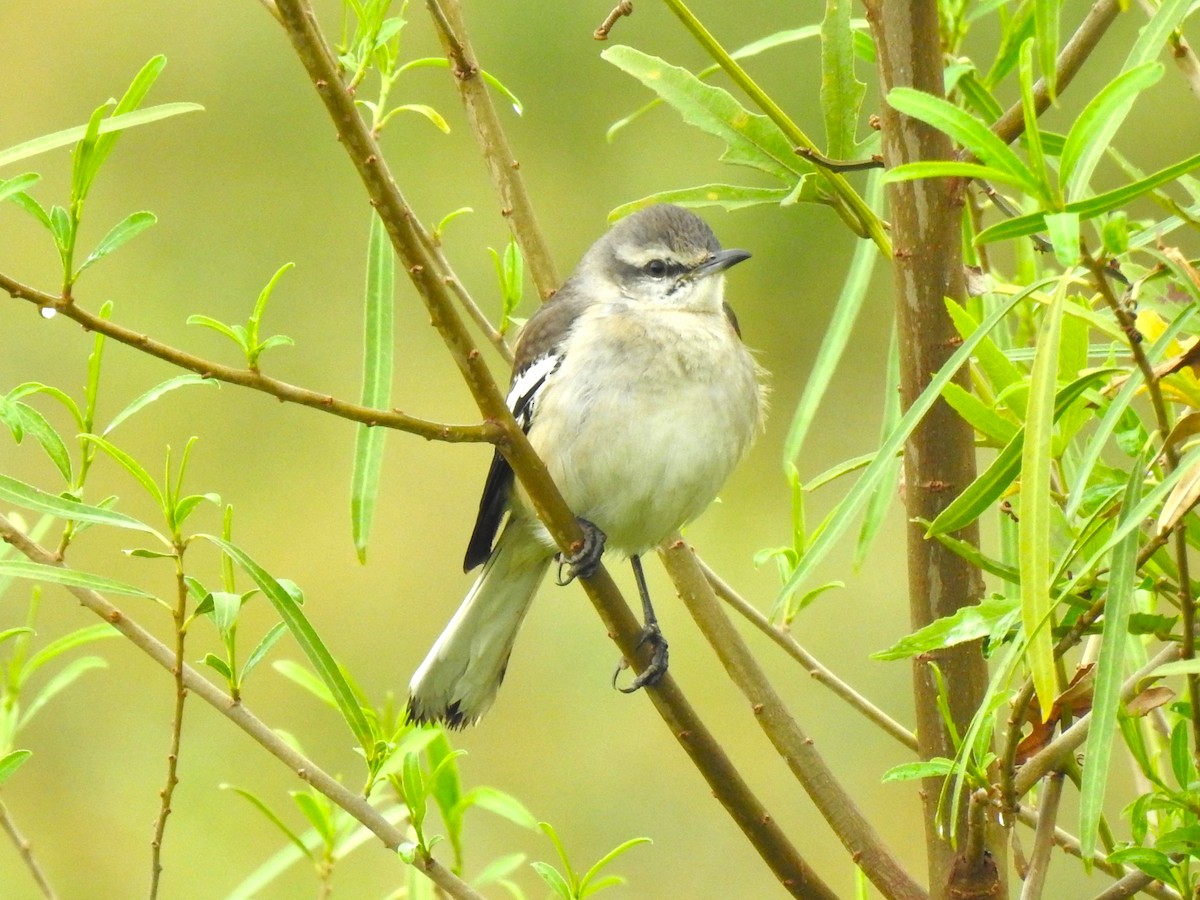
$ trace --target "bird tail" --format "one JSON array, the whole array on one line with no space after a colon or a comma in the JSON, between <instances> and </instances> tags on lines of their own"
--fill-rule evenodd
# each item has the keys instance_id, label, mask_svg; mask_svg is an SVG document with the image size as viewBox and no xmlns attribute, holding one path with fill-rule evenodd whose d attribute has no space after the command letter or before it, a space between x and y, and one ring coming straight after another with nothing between
<instances>
[{"instance_id":1,"label":"bird tail","mask_svg":"<svg viewBox=\"0 0 1200 900\"><path fill-rule=\"evenodd\" d=\"M407 714L410 721L421 724L441 721L451 728L461 728L478 720L491 705L502 680L518 632L550 560L550 551L533 533L526 521L514 520L506 527L472 588L411 679Z\"/></svg>"}]
</instances>

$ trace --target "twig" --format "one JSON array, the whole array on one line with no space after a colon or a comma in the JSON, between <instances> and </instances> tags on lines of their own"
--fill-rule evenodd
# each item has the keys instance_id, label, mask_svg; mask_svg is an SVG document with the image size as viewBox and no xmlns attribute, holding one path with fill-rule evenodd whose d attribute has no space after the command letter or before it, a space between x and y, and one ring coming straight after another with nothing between
<instances>
[{"instance_id":1,"label":"twig","mask_svg":"<svg viewBox=\"0 0 1200 900\"><path fill-rule=\"evenodd\" d=\"M740 634L725 615L689 546L677 535L661 547L659 553L686 606L733 681L749 702L755 719L859 867L887 898L925 898L929 895L902 868L871 823L833 775L811 739L799 727L753 657Z\"/></svg>"},{"instance_id":2,"label":"twig","mask_svg":"<svg viewBox=\"0 0 1200 900\"><path fill-rule=\"evenodd\" d=\"M1111 863L1102 854L1094 854L1088 859L1091 865L1107 874L1123 880L1134 874L1140 874L1138 870ZM1078 838L1056 826L1053 835L1053 842L1064 852L1078 859L1084 859ZM1173 890L1160 884L1151 885L1153 879L1148 879L1147 885L1141 889L1160 900L1180 900L1180 895ZM1028 806L1021 806L1017 814L1018 820L1031 827L1036 827L1038 820L1038 810Z\"/></svg>"},{"instance_id":3,"label":"twig","mask_svg":"<svg viewBox=\"0 0 1200 900\"><path fill-rule=\"evenodd\" d=\"M491 422L475 425L454 425L424 420L398 412L373 409L337 399L332 396L290 384L247 368L236 368L205 359L155 340L148 336L90 313L74 302L68 303L61 298L38 290L0 272L0 288L15 299L27 301L42 309L54 310L82 326L86 331L100 333L142 352L208 378L257 390L274 396L280 400L314 408L357 422L404 431L432 440L451 442L496 442L502 430Z\"/></svg>"},{"instance_id":4,"label":"twig","mask_svg":"<svg viewBox=\"0 0 1200 900\"><path fill-rule=\"evenodd\" d=\"M1056 90L1059 94L1066 89L1099 42L1120 11L1122 5L1119 0L1097 0L1079 27L1063 47L1056 61ZM1025 131L1024 112L1022 102L1017 100L992 126L992 131L1006 143L1012 143ZM1049 107L1051 99L1045 80L1040 78L1033 87L1035 109L1039 115Z\"/></svg>"},{"instance_id":5,"label":"twig","mask_svg":"<svg viewBox=\"0 0 1200 900\"><path fill-rule=\"evenodd\" d=\"M803 666L814 680L824 685L854 709L910 750L917 752L917 741L913 733L876 706L867 698L837 676L799 643L785 627L773 625L768 618L737 592L701 559L697 559L702 571L718 597L740 614Z\"/></svg>"},{"instance_id":6,"label":"twig","mask_svg":"<svg viewBox=\"0 0 1200 900\"><path fill-rule=\"evenodd\" d=\"M438 260L428 252L419 221L409 208L383 159L377 143L340 80L336 61L306 0L277 0L290 41L335 124L341 143L353 163L435 325L485 417L496 421L504 430L497 446L505 453L537 513L560 548L569 552L583 540L580 528L524 433L519 429L457 313ZM703 776L717 798L788 891L798 897L829 897L828 893L729 760L713 734L703 724L670 674L645 692L668 727ZM583 580L583 587L624 658L637 660L642 628L602 564L593 577Z\"/></svg>"},{"instance_id":7,"label":"twig","mask_svg":"<svg viewBox=\"0 0 1200 900\"><path fill-rule=\"evenodd\" d=\"M254 715L239 701L235 700L186 664L181 668L185 689L210 705L231 721L305 782L324 795L376 835L388 849L395 851L406 839L404 832L390 822L361 795L351 791L312 761L294 749L273 730ZM176 661L174 652L96 591L68 585L67 589L86 608L108 623L168 672L173 672ZM435 860L418 855L413 864L451 896L463 900L485 900L480 894ZM26 557L38 563L68 568L47 550L31 540L5 517L0 514L0 539L10 544Z\"/></svg>"},{"instance_id":8,"label":"twig","mask_svg":"<svg viewBox=\"0 0 1200 900\"><path fill-rule=\"evenodd\" d=\"M867 159L859 160L836 160L828 157L813 148L800 146L796 148L794 152L801 157L824 169L834 172L850 172L868 170L885 167L881 156L875 155Z\"/></svg>"},{"instance_id":9,"label":"twig","mask_svg":"<svg viewBox=\"0 0 1200 900\"><path fill-rule=\"evenodd\" d=\"M1041 900L1051 855L1051 850L1054 844L1055 826L1065 776L1060 772L1055 772L1048 778L1039 805L1033 850L1030 858L1028 870L1020 896L1022 900Z\"/></svg>"},{"instance_id":10,"label":"twig","mask_svg":"<svg viewBox=\"0 0 1200 900\"><path fill-rule=\"evenodd\" d=\"M561 282L548 247L541 238L535 214L520 172L520 165L514 156L498 117L488 88L480 76L480 68L473 52L467 31L464 26L459 0L426 0L449 60L467 117L501 203L501 214L510 221L512 231L522 251L532 279L541 297L546 299L557 290Z\"/></svg>"},{"instance_id":11,"label":"twig","mask_svg":"<svg viewBox=\"0 0 1200 900\"><path fill-rule=\"evenodd\" d=\"M1095 896L1094 900L1123 900L1147 889L1155 880L1151 875L1139 870L1135 870L1112 884L1105 890Z\"/></svg>"},{"instance_id":12,"label":"twig","mask_svg":"<svg viewBox=\"0 0 1200 900\"><path fill-rule=\"evenodd\" d=\"M16 825L4 803L0 800L0 827L10 839L22 861L30 873L42 896L48 900L56 900L57 896L47 877L33 854L31 842L25 838Z\"/></svg>"},{"instance_id":13,"label":"twig","mask_svg":"<svg viewBox=\"0 0 1200 900\"><path fill-rule=\"evenodd\" d=\"M171 803L178 780L178 763L187 693L184 677L188 589L182 564L183 546L177 542L175 546L176 578L176 602L173 611L174 632L175 638L172 672L175 691L165 785L160 794L160 806L155 822L152 842L151 881L149 895L152 900L158 896L162 870L161 851L167 820L172 810Z\"/></svg>"},{"instance_id":14,"label":"twig","mask_svg":"<svg viewBox=\"0 0 1200 900\"><path fill-rule=\"evenodd\" d=\"M606 41L616 23L621 17L630 16L633 12L633 5L631 0L621 0L609 13L601 24L595 30L592 37L599 41Z\"/></svg>"},{"instance_id":15,"label":"twig","mask_svg":"<svg viewBox=\"0 0 1200 900\"><path fill-rule=\"evenodd\" d=\"M1091 714L1087 713L1081 717L1064 732L1021 766L1016 775L1014 789L1018 796L1023 796L1045 775L1059 768L1065 759L1076 751L1086 739L1091 723ZM1163 664L1181 658L1179 645L1172 644L1165 647L1144 666L1138 670L1124 682L1120 694L1122 702L1126 702L1144 688L1143 681L1156 669Z\"/></svg>"},{"instance_id":16,"label":"twig","mask_svg":"<svg viewBox=\"0 0 1200 900\"><path fill-rule=\"evenodd\" d=\"M1179 33L1173 33L1170 39L1172 54L1178 68L1186 80L1190 90L1196 98L1200 101L1200 60L1186 39Z\"/></svg>"}]
</instances>

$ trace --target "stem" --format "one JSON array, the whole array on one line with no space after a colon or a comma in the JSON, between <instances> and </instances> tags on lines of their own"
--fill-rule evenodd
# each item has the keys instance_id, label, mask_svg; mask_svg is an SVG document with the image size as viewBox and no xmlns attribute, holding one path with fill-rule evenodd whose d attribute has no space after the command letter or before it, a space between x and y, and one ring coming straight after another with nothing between
<instances>
[{"instance_id":1,"label":"stem","mask_svg":"<svg viewBox=\"0 0 1200 900\"><path fill-rule=\"evenodd\" d=\"M158 896L162 870L161 853L163 840L174 791L178 783L178 759L181 747L181 737L187 690L184 681L185 652L188 592L182 562L184 547L177 542L175 548L176 582L176 602L173 613L175 639L173 664L171 669L175 688L175 699L171 725L170 746L167 758L167 773L164 787L160 794L161 801L155 824L151 846L152 852L151 881L149 895L152 900Z\"/></svg>"},{"instance_id":2,"label":"stem","mask_svg":"<svg viewBox=\"0 0 1200 900\"><path fill-rule=\"evenodd\" d=\"M18 300L26 300L43 309L52 309L81 325L86 331L100 333L132 348L208 378L261 391L281 400L321 410L356 422L404 431L432 440L451 442L494 442L500 438L500 429L492 423L476 425L454 425L424 420L395 411L378 410L339 400L329 395L293 385L249 369L226 366L151 339L147 334L135 331L90 313L73 303L66 303L62 298L37 290L0 272L0 288Z\"/></svg>"},{"instance_id":3,"label":"stem","mask_svg":"<svg viewBox=\"0 0 1200 900\"><path fill-rule=\"evenodd\" d=\"M660 555L688 609L732 680L749 702L754 718L860 868L884 895L890 898L926 898L929 894L906 873L876 830L831 772L812 740L795 721L729 619L724 614L691 549L676 535L660 548Z\"/></svg>"},{"instance_id":4,"label":"stem","mask_svg":"<svg viewBox=\"0 0 1200 900\"><path fill-rule=\"evenodd\" d=\"M824 685L856 711L913 752L917 752L918 744L914 734L837 676L801 645L784 626L776 626L752 604L742 597L702 560L697 558L703 574L719 598L745 618L803 666L814 680Z\"/></svg>"},{"instance_id":5,"label":"stem","mask_svg":"<svg viewBox=\"0 0 1200 900\"><path fill-rule=\"evenodd\" d=\"M407 839L404 831L391 823L361 795L352 791L286 742L269 726L186 663L181 669L185 689L213 707L279 760L302 780L324 795L375 834L388 849L394 851ZM108 623L168 672L175 673L176 653L94 590L68 586L67 590L86 608ZM478 892L436 861L418 854L413 864L436 884L458 900L486 900ZM5 517L0 514L0 539L10 544L26 557L38 563L65 567L49 551L32 541Z\"/></svg>"},{"instance_id":6,"label":"stem","mask_svg":"<svg viewBox=\"0 0 1200 900\"><path fill-rule=\"evenodd\" d=\"M1021 900L1039 900L1042 896L1055 835L1055 824L1065 776L1059 771L1049 777L1039 805L1033 850L1021 894Z\"/></svg>"},{"instance_id":7,"label":"stem","mask_svg":"<svg viewBox=\"0 0 1200 900\"><path fill-rule=\"evenodd\" d=\"M482 78L463 20L460 0L426 0L450 64L467 116L501 203L501 215L508 219L540 296L545 300L557 290L561 282L548 247L541 236L534 211L520 172L520 165L512 153L488 89Z\"/></svg>"},{"instance_id":8,"label":"stem","mask_svg":"<svg viewBox=\"0 0 1200 900\"><path fill-rule=\"evenodd\" d=\"M901 401L908 408L951 354L959 339L944 305L947 297L960 302L966 294L961 249L962 198L935 180L890 183L887 193L895 243L894 269L901 368ZM908 584L911 623L914 631L977 602L984 592L980 572L937 542L927 541L918 520L931 520L976 478L974 432L943 400L934 405L909 440L904 455L908 532ZM937 0L915 0L907 4L870 1L865 12L875 40L882 94L904 85L940 97L945 95ZM978 640L928 654L945 676L950 717L958 733L965 734L987 691L988 673ZM946 134L882 105L882 155L889 169L909 162L954 159L953 147ZM925 779L922 792L930 889L937 900L955 895L958 881L967 886L978 873L955 863L954 852L937 827L941 779ZM926 659L914 660L913 675L921 758L954 757L957 752L939 709L937 688ZM998 873L1005 873L1003 840L994 832L986 844ZM952 833L965 834L969 803L961 803L957 821L948 823ZM971 524L956 536L977 547L978 524ZM969 387L966 368L957 375L960 385Z\"/></svg>"},{"instance_id":9,"label":"stem","mask_svg":"<svg viewBox=\"0 0 1200 900\"><path fill-rule=\"evenodd\" d=\"M21 833L12 818L6 806L0 801L0 827L11 841L42 895L47 900L56 900L57 896L51 884L33 854L31 843Z\"/></svg>"}]
</instances>

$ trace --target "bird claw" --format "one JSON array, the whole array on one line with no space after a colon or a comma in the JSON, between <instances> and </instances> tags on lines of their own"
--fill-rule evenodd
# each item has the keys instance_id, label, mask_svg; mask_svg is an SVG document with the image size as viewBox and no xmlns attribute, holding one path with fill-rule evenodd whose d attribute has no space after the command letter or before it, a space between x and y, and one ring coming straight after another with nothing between
<instances>
[{"instance_id":1,"label":"bird claw","mask_svg":"<svg viewBox=\"0 0 1200 900\"><path fill-rule=\"evenodd\" d=\"M590 578L596 571L599 566L606 542L606 535L601 529L586 519L576 518L583 533L583 540L571 554L558 553L558 570L555 582L560 586L566 586L577 578ZM564 578L564 568L567 572Z\"/></svg>"},{"instance_id":2,"label":"bird claw","mask_svg":"<svg viewBox=\"0 0 1200 900\"><path fill-rule=\"evenodd\" d=\"M622 658L614 672L612 682L614 688L626 694L634 693L644 687L656 684L668 671L668 643L656 622L651 622L644 627L637 646L639 650L643 644L651 644L653 651L649 664L634 679L628 687L618 687L616 683L621 672L629 666L628 660Z\"/></svg>"}]
</instances>

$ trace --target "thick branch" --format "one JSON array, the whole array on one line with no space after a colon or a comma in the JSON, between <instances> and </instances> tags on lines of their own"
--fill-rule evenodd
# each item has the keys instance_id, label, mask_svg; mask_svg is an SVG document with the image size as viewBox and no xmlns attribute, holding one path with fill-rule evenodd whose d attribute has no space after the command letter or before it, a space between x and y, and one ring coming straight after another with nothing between
<instances>
[{"instance_id":1,"label":"thick branch","mask_svg":"<svg viewBox=\"0 0 1200 900\"><path fill-rule=\"evenodd\" d=\"M929 894L911 878L887 848L879 834L833 774L812 741L798 725L752 655L744 640L723 612L691 549L677 535L659 551L682 599L730 677L749 702L754 718L848 851L855 863L886 897L922 900Z\"/></svg>"},{"instance_id":2,"label":"thick branch","mask_svg":"<svg viewBox=\"0 0 1200 900\"><path fill-rule=\"evenodd\" d=\"M406 840L404 832L391 823L363 797L351 791L310 760L295 750L268 726L251 713L240 701L236 701L186 664L181 671L186 690L199 697L231 721L302 779L365 826L381 840L385 846L394 851ZM174 651L94 591L77 587L66 587L83 606L106 621L164 669L171 673L176 663ZM0 514L0 539L10 544L26 557L40 564L68 568L49 551L32 541L6 518ZM419 857L413 863L452 897L484 900L480 894L436 861Z\"/></svg>"},{"instance_id":3,"label":"thick branch","mask_svg":"<svg viewBox=\"0 0 1200 900\"><path fill-rule=\"evenodd\" d=\"M321 393L287 383L247 368L236 368L202 358L150 338L147 334L135 331L93 314L75 304L23 284L0 272L0 288L15 299L28 301L42 309L49 309L80 324L86 331L99 333L176 366L215 380L254 389L274 396L280 400L319 409L349 420L411 433L428 439L452 442L496 442L501 434L500 427L490 422L477 425L453 425L424 420L395 411L378 410L353 404Z\"/></svg>"},{"instance_id":4,"label":"thick branch","mask_svg":"<svg viewBox=\"0 0 1200 900\"><path fill-rule=\"evenodd\" d=\"M426 0L435 23L459 90L467 117L501 203L501 214L508 218L534 283L542 299L546 299L557 290L561 282L549 250L544 240L520 172L520 165L513 155L486 84L480 76L480 68L473 51L458 0Z\"/></svg>"}]
</instances>

